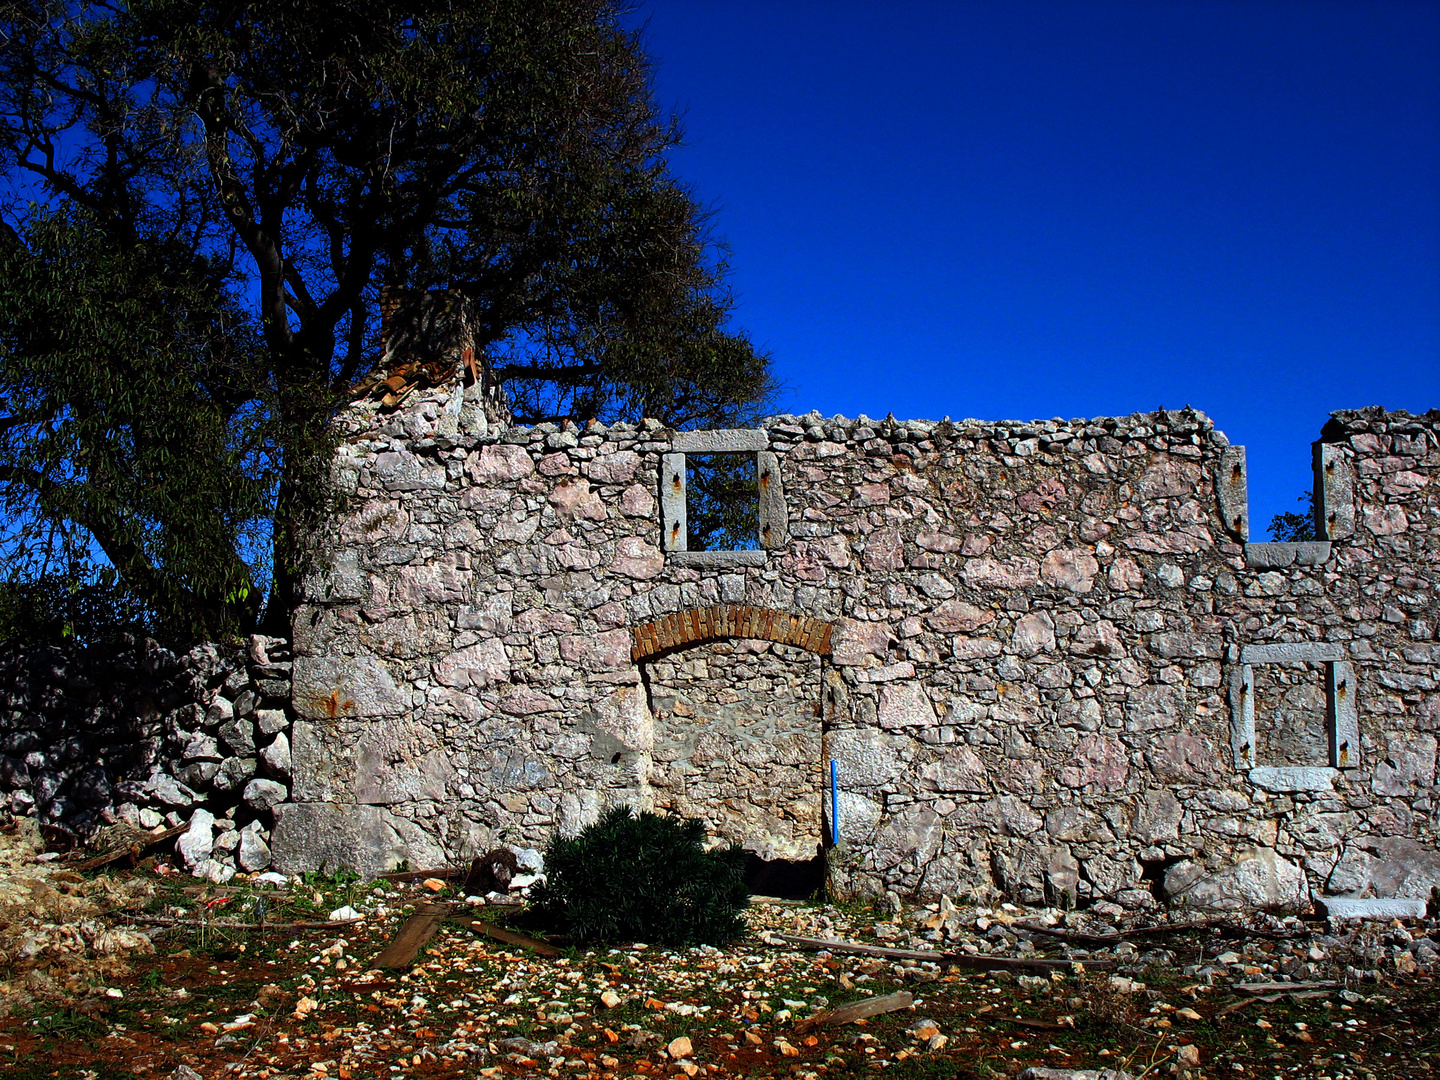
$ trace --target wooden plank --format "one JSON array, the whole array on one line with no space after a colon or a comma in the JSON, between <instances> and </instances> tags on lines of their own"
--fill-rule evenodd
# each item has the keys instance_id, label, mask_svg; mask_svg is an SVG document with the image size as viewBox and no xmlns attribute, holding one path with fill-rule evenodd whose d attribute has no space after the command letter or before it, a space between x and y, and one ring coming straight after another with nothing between
<instances>
[{"instance_id":1,"label":"wooden plank","mask_svg":"<svg viewBox=\"0 0 1440 1080\"><path fill-rule=\"evenodd\" d=\"M137 861L142 852L153 846L187 831L189 825L183 824L155 834L135 838L132 842L73 866L69 868L78 871L88 871L103 867L128 855L131 859L132 865Z\"/></svg>"},{"instance_id":2,"label":"wooden plank","mask_svg":"<svg viewBox=\"0 0 1440 1080\"><path fill-rule=\"evenodd\" d=\"M976 970L1070 970L1078 963L1083 963L1085 970L1105 970L1115 965L1113 961L1079 961L1040 959L1023 959L944 952L895 949L828 939L817 939L777 933L779 939L802 947L904 960L926 961Z\"/></svg>"},{"instance_id":3,"label":"wooden plank","mask_svg":"<svg viewBox=\"0 0 1440 1080\"><path fill-rule=\"evenodd\" d=\"M538 955L549 958L559 957L562 951L556 947L525 934L501 928L472 917L463 917L453 920L458 924L508 945L530 949Z\"/></svg>"},{"instance_id":4,"label":"wooden plank","mask_svg":"<svg viewBox=\"0 0 1440 1080\"><path fill-rule=\"evenodd\" d=\"M832 1009L827 1010L799 1020L794 1025L794 1031L800 1035L817 1027L838 1026L862 1019L911 1007L914 1001L913 995L906 990L893 994L865 999Z\"/></svg>"},{"instance_id":5,"label":"wooden plank","mask_svg":"<svg viewBox=\"0 0 1440 1080\"><path fill-rule=\"evenodd\" d=\"M403 924L395 937L376 959L373 966L380 968L394 968L407 967L414 961L420 950L434 935L450 913L449 905L421 907Z\"/></svg>"},{"instance_id":6,"label":"wooden plank","mask_svg":"<svg viewBox=\"0 0 1440 1080\"><path fill-rule=\"evenodd\" d=\"M1339 988L1341 983L1327 980L1325 981L1246 983L1235 984L1230 988L1238 992L1255 995L1281 994L1312 990L1327 990Z\"/></svg>"},{"instance_id":7,"label":"wooden plank","mask_svg":"<svg viewBox=\"0 0 1440 1080\"><path fill-rule=\"evenodd\" d=\"M362 922L364 918L330 921L262 922L249 923L230 920L214 920L184 919L117 913L113 916L130 923L163 927L184 927L253 930L311 930L344 928Z\"/></svg>"}]
</instances>

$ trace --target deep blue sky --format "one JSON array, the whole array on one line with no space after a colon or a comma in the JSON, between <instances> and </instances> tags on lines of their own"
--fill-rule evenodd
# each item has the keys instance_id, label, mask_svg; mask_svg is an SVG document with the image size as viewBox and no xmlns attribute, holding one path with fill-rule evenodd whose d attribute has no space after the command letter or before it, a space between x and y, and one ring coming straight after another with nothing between
<instances>
[{"instance_id":1,"label":"deep blue sky","mask_svg":"<svg viewBox=\"0 0 1440 1080\"><path fill-rule=\"evenodd\" d=\"M1309 446L1331 410L1374 404L1420 412L1440 405L1440 3L1021 0L880 3L716 0L647 0L639 9L661 104L683 114L688 141L671 166L715 212L714 231L731 245L738 325L773 355L790 411L907 417L1068 418L1194 405L1249 451L1252 518L1259 528L1309 486Z\"/></svg>"}]
</instances>

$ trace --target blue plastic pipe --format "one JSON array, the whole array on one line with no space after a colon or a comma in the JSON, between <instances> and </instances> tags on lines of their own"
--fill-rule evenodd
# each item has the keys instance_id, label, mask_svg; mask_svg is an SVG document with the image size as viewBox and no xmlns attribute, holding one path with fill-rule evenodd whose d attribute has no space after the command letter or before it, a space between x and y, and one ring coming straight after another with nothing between
<instances>
[{"instance_id":1,"label":"blue plastic pipe","mask_svg":"<svg viewBox=\"0 0 1440 1080\"><path fill-rule=\"evenodd\" d=\"M840 842L840 836L838 812L838 763L832 758L831 765L831 796L832 846L837 846Z\"/></svg>"}]
</instances>

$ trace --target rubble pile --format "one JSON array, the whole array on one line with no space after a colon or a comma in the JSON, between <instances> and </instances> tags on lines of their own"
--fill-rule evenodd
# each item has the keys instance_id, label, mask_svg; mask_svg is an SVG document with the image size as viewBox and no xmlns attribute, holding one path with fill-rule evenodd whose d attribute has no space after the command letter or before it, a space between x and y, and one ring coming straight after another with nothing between
<instances>
[{"instance_id":1,"label":"rubble pile","mask_svg":"<svg viewBox=\"0 0 1440 1080\"><path fill-rule=\"evenodd\" d=\"M11 1014L0 1014L0 1047L17 1055L45 1053L60 1067L124 1066L138 1075L246 1078L481 1077L539 1074L579 1078L788 1076L800 1080L865 1073L1049 1080L1303 1076L1347 1080L1430 1075L1432 1050L1420 1034L1440 961L1440 925L1435 921L1350 923L1261 914L1171 921L1109 905L1080 910L955 902L875 907L758 901L745 913L749 932L733 946L666 949L640 942L561 952L505 926L530 929L517 894L542 866L535 851L518 851L510 890L476 895L463 867L369 882L263 873L238 875L225 884L202 882L149 863L131 870L118 861L94 880L62 869L78 858L44 853L33 828L0 850L0 897L26 877L34 918L3 933L33 953L23 981L4 987ZM45 1043L46 1008L83 1003L92 1022L87 1039ZM385 961L418 920L441 921L400 960ZM46 889L64 900L42 910Z\"/></svg>"},{"instance_id":2,"label":"rubble pile","mask_svg":"<svg viewBox=\"0 0 1440 1080\"><path fill-rule=\"evenodd\" d=\"M0 656L0 807L38 819L61 846L93 835L103 825L121 822L142 830L189 825L175 848L186 870L219 881L239 870L258 871L268 867L273 806L287 798L292 771L289 706L291 674L289 644L281 639L253 636L244 648L205 644L179 655L150 640L126 639L114 647L72 651L43 648Z\"/></svg>"},{"instance_id":3,"label":"rubble pile","mask_svg":"<svg viewBox=\"0 0 1440 1080\"><path fill-rule=\"evenodd\" d=\"M128 971L131 960L155 952L150 938L138 928L117 925L105 918L108 913L140 904L154 892L150 883L140 876L86 878L43 854L44 843L34 820L17 819L0 830L0 1019L38 995L63 999L85 988L96 989L97 980L112 980Z\"/></svg>"}]
</instances>

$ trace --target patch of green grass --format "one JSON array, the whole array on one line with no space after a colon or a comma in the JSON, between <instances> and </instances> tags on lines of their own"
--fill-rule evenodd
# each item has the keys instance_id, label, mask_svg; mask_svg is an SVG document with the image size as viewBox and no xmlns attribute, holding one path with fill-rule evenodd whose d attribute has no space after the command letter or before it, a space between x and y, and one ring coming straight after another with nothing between
<instances>
[{"instance_id":1,"label":"patch of green grass","mask_svg":"<svg viewBox=\"0 0 1440 1080\"><path fill-rule=\"evenodd\" d=\"M105 1024L96 1017L75 1009L63 1006L36 1006L32 1011L29 1026L43 1037L57 1037L71 1039L79 1039L96 1037L104 1032Z\"/></svg>"},{"instance_id":2,"label":"patch of green grass","mask_svg":"<svg viewBox=\"0 0 1440 1080\"><path fill-rule=\"evenodd\" d=\"M164 974L159 966L153 966L141 973L138 980L138 986L143 991L151 993L157 992L165 988Z\"/></svg>"}]
</instances>

